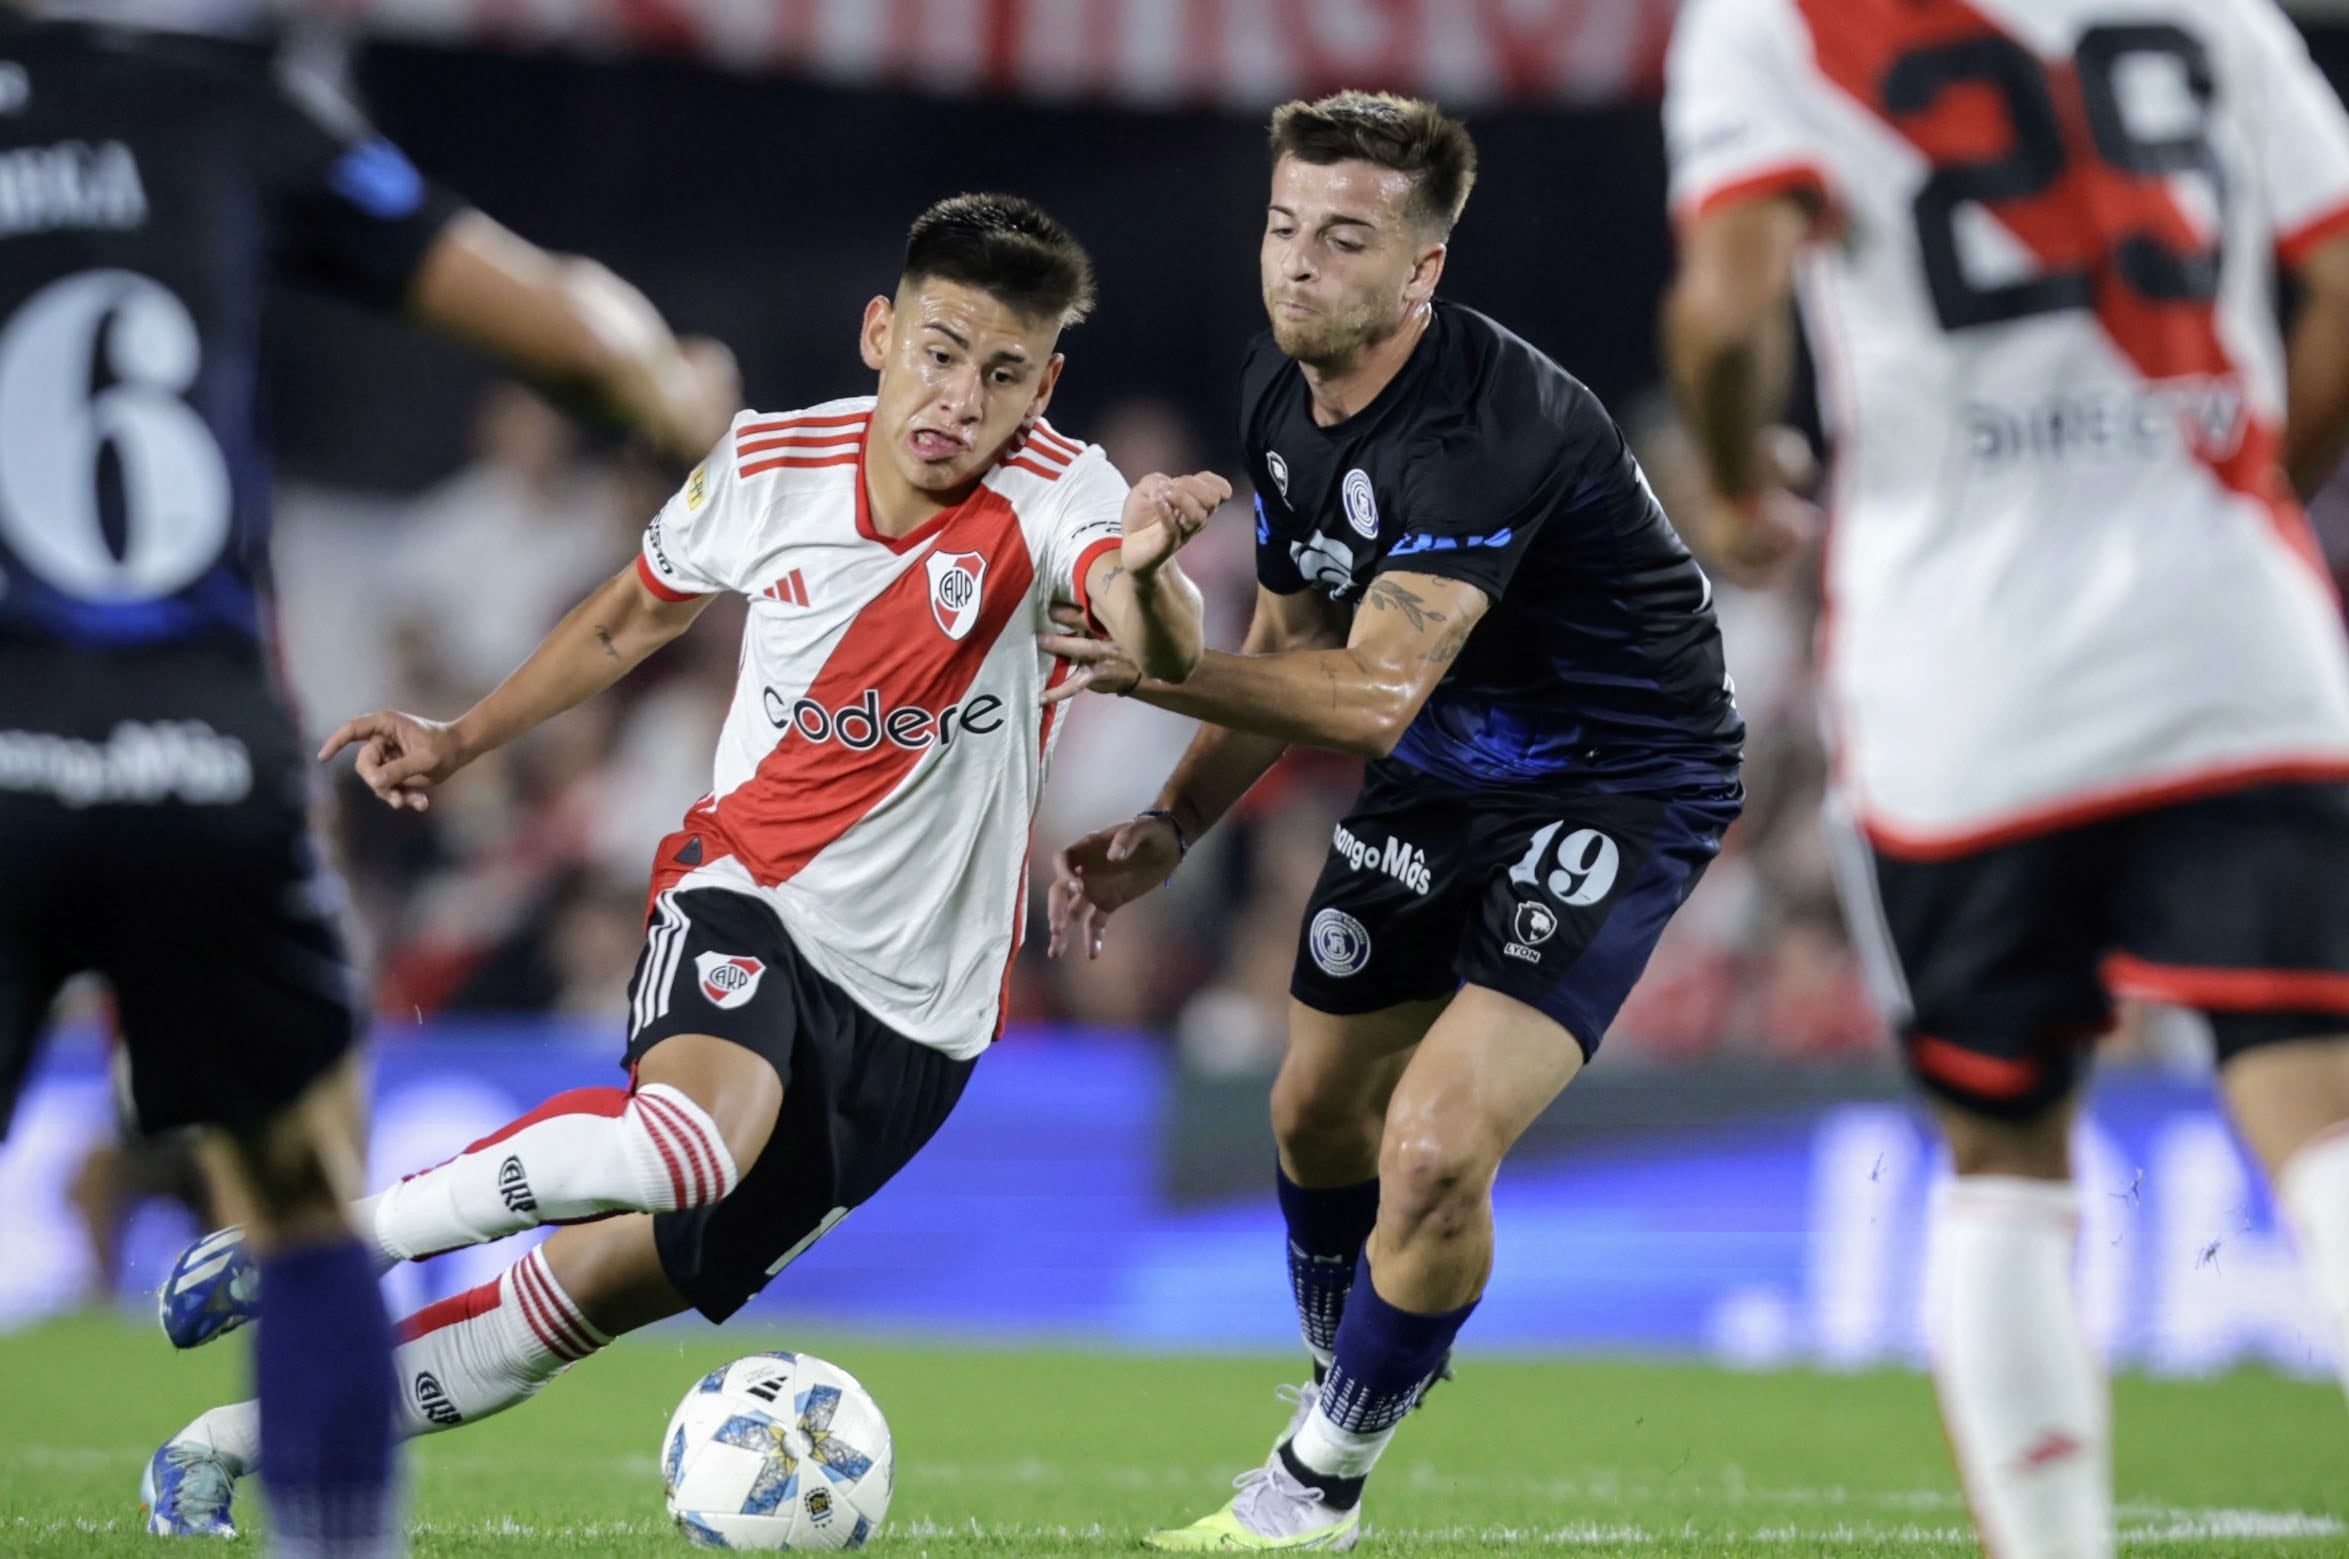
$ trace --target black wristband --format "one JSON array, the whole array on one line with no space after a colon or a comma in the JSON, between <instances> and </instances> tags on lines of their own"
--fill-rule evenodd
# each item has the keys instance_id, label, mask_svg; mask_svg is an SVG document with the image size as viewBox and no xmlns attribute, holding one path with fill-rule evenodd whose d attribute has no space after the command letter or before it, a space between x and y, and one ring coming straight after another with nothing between
<instances>
[{"instance_id":1,"label":"black wristband","mask_svg":"<svg viewBox=\"0 0 2349 1559\"><path fill-rule=\"evenodd\" d=\"M1178 861L1186 857L1191 845L1179 821L1171 811L1161 808L1149 808L1136 813L1136 819L1155 818L1166 821L1177 837L1178 845Z\"/></svg>"}]
</instances>

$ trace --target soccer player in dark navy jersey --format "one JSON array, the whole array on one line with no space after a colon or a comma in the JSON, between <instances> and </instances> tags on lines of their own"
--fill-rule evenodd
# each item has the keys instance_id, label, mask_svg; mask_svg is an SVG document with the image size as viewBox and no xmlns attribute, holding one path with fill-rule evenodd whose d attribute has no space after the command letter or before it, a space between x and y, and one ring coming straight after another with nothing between
<instances>
[{"instance_id":1,"label":"soccer player in dark navy jersey","mask_svg":"<svg viewBox=\"0 0 2349 1559\"><path fill-rule=\"evenodd\" d=\"M1373 760L1308 908L1295 967L1289 1048L1272 1097L1293 1292L1315 1373L1277 1450L1222 1512L1148 1540L1166 1549L1267 1550L1352 1546L1364 1479L1396 1426L1440 1371L1492 1263L1490 1191L1501 1156L1586 1062L1739 810L1741 724L1728 684L1708 587L1597 398L1542 353L1480 314L1435 298L1451 232L1475 176L1467 132L1430 104L1351 92L1277 112L1261 278L1273 330L1251 350L1243 376L1243 439L1258 495L1258 608L1242 654L1211 654L1181 686L1145 681L1112 645L1057 635L1045 643L1081 666L1060 689L1129 693L1204 722L1153 809L1062 852L1051 902L1056 946L1098 947L1104 917L1166 878L1187 848L1294 743L1359 753Z\"/></svg>"},{"instance_id":2,"label":"soccer player in dark navy jersey","mask_svg":"<svg viewBox=\"0 0 2349 1559\"><path fill-rule=\"evenodd\" d=\"M105 974L118 1000L137 1118L147 1130L200 1122L226 1130L273 1302L256 1351L261 1443L220 1453L267 1461L276 1548L286 1554L394 1552L391 1338L371 1266L344 1219L360 1165L350 979L304 822L307 787L295 729L276 691L267 600L268 467L256 420L260 317L267 285L288 280L406 316L479 347L547 389L639 430L689 462L725 427L737 400L731 361L715 346L681 347L643 297L598 266L542 253L436 187L329 91L276 73L260 54L200 40L43 19L0 5L0 1130L59 985L82 970ZM159 1454L143 1491L156 1532L227 1533L227 1478L216 1466Z\"/></svg>"}]
</instances>

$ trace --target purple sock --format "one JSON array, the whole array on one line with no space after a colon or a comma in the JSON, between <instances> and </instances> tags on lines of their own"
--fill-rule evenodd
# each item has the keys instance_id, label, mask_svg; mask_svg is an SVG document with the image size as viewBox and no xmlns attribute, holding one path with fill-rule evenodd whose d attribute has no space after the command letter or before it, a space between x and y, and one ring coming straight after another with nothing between
<instances>
[{"instance_id":1,"label":"purple sock","mask_svg":"<svg viewBox=\"0 0 2349 1559\"><path fill-rule=\"evenodd\" d=\"M1375 1435L1393 1429L1413 1407L1446 1360L1455 1339L1477 1304L1433 1315L1402 1311L1377 1294L1367 1257L1358 1266L1337 1335L1334 1362L1322 1383L1318 1411L1337 1429L1353 1435ZM1321 1489L1330 1508L1344 1510L1359 1502L1366 1475L1333 1476L1305 1464L1287 1443L1279 1451L1290 1472L1309 1486Z\"/></svg>"},{"instance_id":2,"label":"purple sock","mask_svg":"<svg viewBox=\"0 0 2349 1559\"><path fill-rule=\"evenodd\" d=\"M254 1349L264 1485L271 1511L275 1555L288 1559L319 1555L372 1559L401 1552L395 1454L395 1382L391 1364L393 1338L372 1263L358 1242L283 1251L260 1265L267 1306Z\"/></svg>"},{"instance_id":3,"label":"purple sock","mask_svg":"<svg viewBox=\"0 0 2349 1559\"><path fill-rule=\"evenodd\" d=\"M1284 1171L1276 1170L1280 1205L1286 1222L1291 1285L1305 1342L1314 1355L1318 1382L1335 1347L1358 1261L1377 1220L1380 1184L1375 1178L1354 1185L1314 1190L1297 1185Z\"/></svg>"}]
</instances>

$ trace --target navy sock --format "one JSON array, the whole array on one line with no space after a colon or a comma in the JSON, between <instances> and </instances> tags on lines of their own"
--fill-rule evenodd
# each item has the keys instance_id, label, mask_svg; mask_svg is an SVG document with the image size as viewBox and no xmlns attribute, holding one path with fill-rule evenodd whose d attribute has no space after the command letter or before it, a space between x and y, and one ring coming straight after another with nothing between
<instances>
[{"instance_id":1,"label":"navy sock","mask_svg":"<svg viewBox=\"0 0 2349 1559\"><path fill-rule=\"evenodd\" d=\"M1322 1385L1318 1410L1331 1426L1352 1435L1379 1435L1394 1428L1410 1411L1444 1363L1458 1334L1476 1307L1476 1301L1452 1311L1425 1315L1399 1309L1377 1294L1366 1256L1358 1266L1336 1339L1335 1360ZM1280 1450L1291 1475L1322 1491L1329 1508L1344 1510L1358 1503L1367 1475L1367 1462L1349 1475L1334 1475L1306 1464L1294 1451L1293 1442Z\"/></svg>"},{"instance_id":2,"label":"navy sock","mask_svg":"<svg viewBox=\"0 0 2349 1559\"><path fill-rule=\"evenodd\" d=\"M356 1240L283 1252L260 1264L268 1311L259 1326L254 1352L260 1420L261 1468L272 1517L274 1553L287 1559L311 1555L386 1557L400 1552L394 1428L396 1387L392 1366L393 1336L371 1260Z\"/></svg>"},{"instance_id":3,"label":"navy sock","mask_svg":"<svg viewBox=\"0 0 2349 1559\"><path fill-rule=\"evenodd\" d=\"M1358 1261L1377 1220L1380 1184L1375 1178L1354 1185L1314 1190L1299 1186L1282 1170L1276 1170L1280 1204L1288 1230L1288 1258L1291 1283L1304 1340L1316 1357L1315 1381L1322 1379L1325 1360L1334 1350Z\"/></svg>"}]
</instances>

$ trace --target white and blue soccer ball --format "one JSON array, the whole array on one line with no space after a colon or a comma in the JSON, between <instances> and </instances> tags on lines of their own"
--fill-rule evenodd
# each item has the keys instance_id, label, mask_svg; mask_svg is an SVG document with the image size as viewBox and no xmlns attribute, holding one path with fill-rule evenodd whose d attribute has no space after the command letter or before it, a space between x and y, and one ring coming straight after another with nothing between
<instances>
[{"instance_id":1,"label":"white and blue soccer ball","mask_svg":"<svg viewBox=\"0 0 2349 1559\"><path fill-rule=\"evenodd\" d=\"M860 1548L880 1529L891 1499L894 1462L889 1428L875 1401L849 1373L810 1355L777 1352L752 1355L710 1372L688 1392L667 1427L660 1456L668 1509L679 1530L697 1546L744 1551L828 1551Z\"/></svg>"}]
</instances>

